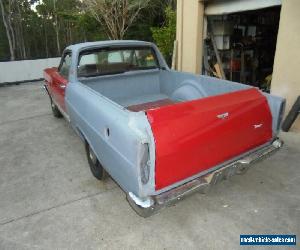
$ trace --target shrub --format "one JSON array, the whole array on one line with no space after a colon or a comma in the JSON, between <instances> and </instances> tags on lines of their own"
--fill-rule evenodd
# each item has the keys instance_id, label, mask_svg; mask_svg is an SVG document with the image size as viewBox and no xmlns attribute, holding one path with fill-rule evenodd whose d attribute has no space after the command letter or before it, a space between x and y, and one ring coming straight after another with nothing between
<instances>
[{"instance_id":1,"label":"shrub","mask_svg":"<svg viewBox=\"0 0 300 250\"><path fill-rule=\"evenodd\" d=\"M169 65L171 64L172 58L173 48L174 42L176 38L176 13L171 7L167 7L165 10L165 22L163 26L161 27L152 27L151 29L153 38L160 50L164 56Z\"/></svg>"}]
</instances>

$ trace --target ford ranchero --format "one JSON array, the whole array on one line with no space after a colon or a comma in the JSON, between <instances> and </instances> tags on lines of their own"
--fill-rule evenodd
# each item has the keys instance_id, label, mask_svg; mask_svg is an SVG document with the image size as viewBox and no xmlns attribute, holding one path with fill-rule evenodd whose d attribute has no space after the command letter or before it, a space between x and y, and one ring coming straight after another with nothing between
<instances>
[{"instance_id":1,"label":"ford ranchero","mask_svg":"<svg viewBox=\"0 0 300 250\"><path fill-rule=\"evenodd\" d=\"M64 50L59 67L44 69L45 87L49 95L54 117L64 117L84 142L88 161L92 173L97 179L102 180L106 171L125 192L130 205L139 215L146 217L196 191L204 191L213 184L232 175L243 173L253 163L268 156L283 145L278 136L285 105L285 99L265 93L254 87L215 78L170 70L157 47L153 43L138 41L104 41L71 45Z\"/></svg>"}]
</instances>

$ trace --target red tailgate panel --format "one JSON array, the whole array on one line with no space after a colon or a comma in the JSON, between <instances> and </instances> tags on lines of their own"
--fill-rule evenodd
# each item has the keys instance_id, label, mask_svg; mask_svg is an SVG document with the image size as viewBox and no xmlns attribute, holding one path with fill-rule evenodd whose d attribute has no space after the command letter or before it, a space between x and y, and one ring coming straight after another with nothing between
<instances>
[{"instance_id":1,"label":"red tailgate panel","mask_svg":"<svg viewBox=\"0 0 300 250\"><path fill-rule=\"evenodd\" d=\"M272 139L272 118L266 98L255 88L187 102L158 108L147 111L147 116L151 126L154 135L156 146L156 155L155 176L156 190L159 190L170 185L213 167L240 154L267 142Z\"/></svg>"}]
</instances>

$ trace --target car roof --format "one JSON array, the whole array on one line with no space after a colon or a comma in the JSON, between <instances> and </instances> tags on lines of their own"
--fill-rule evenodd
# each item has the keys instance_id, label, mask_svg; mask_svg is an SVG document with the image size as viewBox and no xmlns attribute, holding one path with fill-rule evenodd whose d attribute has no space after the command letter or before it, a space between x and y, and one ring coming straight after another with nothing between
<instances>
[{"instance_id":1,"label":"car roof","mask_svg":"<svg viewBox=\"0 0 300 250\"><path fill-rule=\"evenodd\" d=\"M96 47L108 46L113 45L128 46L132 45L133 46L151 46L152 44L153 43L143 41L133 40L110 40L106 41L102 41L90 42L80 43L68 46L66 49L67 50L77 51L79 50Z\"/></svg>"}]
</instances>

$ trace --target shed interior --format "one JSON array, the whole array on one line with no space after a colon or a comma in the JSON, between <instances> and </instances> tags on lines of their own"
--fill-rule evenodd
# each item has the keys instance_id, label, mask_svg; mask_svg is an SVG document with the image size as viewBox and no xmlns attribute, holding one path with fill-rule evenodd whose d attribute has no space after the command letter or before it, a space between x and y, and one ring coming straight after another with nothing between
<instances>
[{"instance_id":1,"label":"shed interior","mask_svg":"<svg viewBox=\"0 0 300 250\"><path fill-rule=\"evenodd\" d=\"M272 76L274 59L278 32L281 6L277 6L269 8L235 13L224 15L219 15L207 16L207 37L204 44L204 74L215 76L257 87L269 93Z\"/></svg>"}]
</instances>

